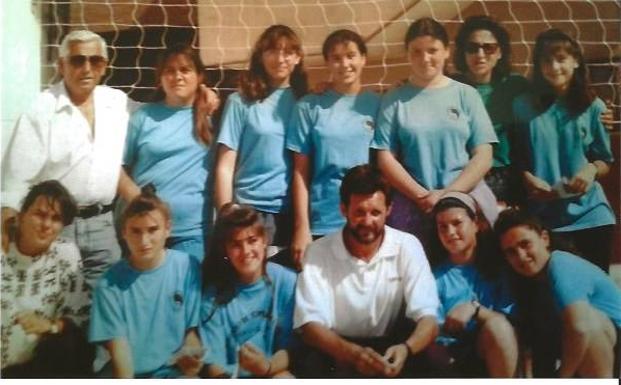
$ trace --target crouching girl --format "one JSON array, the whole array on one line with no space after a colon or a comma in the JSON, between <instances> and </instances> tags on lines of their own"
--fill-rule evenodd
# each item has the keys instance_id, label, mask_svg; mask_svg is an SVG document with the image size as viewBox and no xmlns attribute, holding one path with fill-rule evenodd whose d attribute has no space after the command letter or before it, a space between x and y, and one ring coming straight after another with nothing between
<instances>
[{"instance_id":1,"label":"crouching girl","mask_svg":"<svg viewBox=\"0 0 621 385\"><path fill-rule=\"evenodd\" d=\"M221 208L215 226L209 253L203 265L204 288L199 329L203 344L209 349L204 359L206 365L202 372L206 377L289 377L289 350L292 337L292 323L296 275L289 269L267 261L266 257L267 237L265 228L257 212L249 206L228 203Z\"/></svg>"}]
</instances>

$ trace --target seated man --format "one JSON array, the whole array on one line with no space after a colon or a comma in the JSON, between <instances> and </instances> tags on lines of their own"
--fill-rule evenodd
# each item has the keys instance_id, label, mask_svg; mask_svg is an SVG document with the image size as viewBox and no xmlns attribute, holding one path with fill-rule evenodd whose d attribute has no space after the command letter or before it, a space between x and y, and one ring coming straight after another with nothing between
<instances>
[{"instance_id":1,"label":"seated man","mask_svg":"<svg viewBox=\"0 0 621 385\"><path fill-rule=\"evenodd\" d=\"M32 187L26 196L11 231L8 252L1 255L2 279L2 308L1 319L2 377L85 377L90 366L87 341L79 327L88 319L89 305L88 289L82 276L80 254L75 243L57 238L64 227L72 222L76 212L76 205L67 190L57 181L44 181ZM62 357L57 355L62 350Z\"/></svg>"},{"instance_id":2,"label":"seated man","mask_svg":"<svg viewBox=\"0 0 621 385\"><path fill-rule=\"evenodd\" d=\"M537 219L524 212L508 210L501 214L495 226L495 230L506 258L514 271L530 286L543 282L543 285L536 285L550 291L556 305L560 323L557 327L561 329L559 354L560 364L557 371L559 377L618 377L620 361L619 352L621 321L621 291L610 278L599 268L587 261L568 252L551 249L550 234ZM532 322L547 323L551 320L542 312L533 312L527 315ZM537 298L525 298L527 302L534 302ZM549 337L544 343L549 345L553 343Z\"/></svg>"},{"instance_id":3,"label":"seated man","mask_svg":"<svg viewBox=\"0 0 621 385\"><path fill-rule=\"evenodd\" d=\"M135 378L174 378L183 375L196 375L200 366L202 355L199 339L194 330L198 326L200 293L200 266L188 254L165 248L165 243L170 233L171 225L169 208L151 191L144 191L131 201L124 211L121 219L122 233L130 252L128 259L122 259L110 268L98 282L94 293L89 338L91 342L104 344L110 356L110 361L99 373L100 377Z\"/></svg>"},{"instance_id":4,"label":"seated man","mask_svg":"<svg viewBox=\"0 0 621 385\"><path fill-rule=\"evenodd\" d=\"M439 304L435 282L421 244L414 236L385 226L385 221L390 209L390 192L388 186L378 171L367 165L353 167L345 176L340 189L341 211L347 220L343 230L313 242L307 250L302 272L297 280L294 328L300 328L304 342L320 352L314 351L299 372L299 376L356 376L393 377L401 374L408 357L422 351L438 335L436 312ZM398 326L405 318L416 323Z\"/></svg>"}]
</instances>

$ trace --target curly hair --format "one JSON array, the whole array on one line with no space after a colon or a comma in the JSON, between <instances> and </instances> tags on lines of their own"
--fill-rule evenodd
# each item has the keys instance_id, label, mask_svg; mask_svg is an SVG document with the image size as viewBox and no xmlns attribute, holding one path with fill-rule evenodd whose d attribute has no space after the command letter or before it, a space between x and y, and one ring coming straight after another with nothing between
<instances>
[{"instance_id":1,"label":"curly hair","mask_svg":"<svg viewBox=\"0 0 621 385\"><path fill-rule=\"evenodd\" d=\"M482 15L468 17L460 28L455 39L455 47L454 64L456 69L464 75L469 72L465 57L466 53L465 48L472 33L479 30L483 30L488 31L493 34L499 45L501 52L501 56L492 71L492 81L500 80L510 74L511 68L511 53L510 38L508 33L505 28L489 16Z\"/></svg>"}]
</instances>

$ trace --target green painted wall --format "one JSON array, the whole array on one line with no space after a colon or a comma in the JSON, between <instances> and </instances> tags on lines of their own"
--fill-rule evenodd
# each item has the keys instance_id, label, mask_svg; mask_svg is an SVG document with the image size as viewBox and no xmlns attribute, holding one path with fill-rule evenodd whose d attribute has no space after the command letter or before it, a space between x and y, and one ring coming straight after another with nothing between
<instances>
[{"instance_id":1,"label":"green painted wall","mask_svg":"<svg viewBox=\"0 0 621 385\"><path fill-rule=\"evenodd\" d=\"M26 0L0 0L0 42L1 46L0 57L0 67L2 73L0 79L0 117L2 125L2 152L4 152L10 134L18 117L31 104L33 97L41 90L41 30L39 20L39 9L36 1Z\"/></svg>"}]
</instances>

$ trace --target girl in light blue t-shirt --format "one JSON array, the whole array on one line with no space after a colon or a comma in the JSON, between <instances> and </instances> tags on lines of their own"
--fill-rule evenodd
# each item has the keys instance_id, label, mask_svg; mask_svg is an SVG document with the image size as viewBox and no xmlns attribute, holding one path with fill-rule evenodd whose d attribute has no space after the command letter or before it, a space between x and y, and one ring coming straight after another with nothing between
<instances>
[{"instance_id":1,"label":"girl in light blue t-shirt","mask_svg":"<svg viewBox=\"0 0 621 385\"><path fill-rule=\"evenodd\" d=\"M214 229L214 237L219 242L210 242L210 251L203 264L204 289L200 313L199 332L203 344L208 350L203 360L206 366L202 373L207 377L257 377L261 378L292 377L289 368L291 347L294 336L292 332L295 297L296 274L287 268L267 261L266 250L268 242L266 229L259 214L251 207L228 202L220 210Z\"/></svg>"},{"instance_id":2,"label":"girl in light blue t-shirt","mask_svg":"<svg viewBox=\"0 0 621 385\"><path fill-rule=\"evenodd\" d=\"M572 243L581 255L607 272L611 254L615 216L601 186L596 180L609 173L609 165L613 160L608 134L601 121L600 114L607 109L604 103L589 91L584 59L577 43L560 30L553 29L539 34L534 51L533 93L518 98L514 104L514 113L521 140L521 152L526 160L522 165L524 182L528 195L528 209L542 220L554 232Z\"/></svg>"},{"instance_id":3,"label":"girl in light blue t-shirt","mask_svg":"<svg viewBox=\"0 0 621 385\"><path fill-rule=\"evenodd\" d=\"M215 182L215 204L217 209L228 202L237 202L252 206L264 217L272 245L286 249L290 244L292 226L289 189L292 171L291 157L285 147L285 136L290 127L290 118L296 101L307 92L307 80L303 65L303 54L301 41L294 31L283 25L273 25L266 29L255 43L250 60L249 70L241 77L239 90L228 98L224 111L220 129Z\"/></svg>"},{"instance_id":4,"label":"girl in light blue t-shirt","mask_svg":"<svg viewBox=\"0 0 621 385\"><path fill-rule=\"evenodd\" d=\"M294 169L292 185L295 229L291 248L293 259L299 265L307 245L316 237L339 231L346 222L340 211L339 191L343 177L350 168L369 162L369 144L373 136L376 115L380 104L380 96L372 91L363 91L361 83L362 70L366 63L366 46L363 40L357 33L347 30L337 30L329 35L323 43L323 54L331 79L330 88L320 94L311 94L304 97L296 106L292 120L292 129L288 132L286 142L287 148L293 152Z\"/></svg>"},{"instance_id":5,"label":"girl in light blue t-shirt","mask_svg":"<svg viewBox=\"0 0 621 385\"><path fill-rule=\"evenodd\" d=\"M158 196L170 206L172 214L172 232L167 244L169 248L186 252L201 261L204 255L205 237L209 229L212 216L211 196L212 132L211 125L203 110L198 111L202 98L198 96L203 79L202 69L203 65L197 52L187 45L174 45L166 50L159 59L156 70L159 87L156 94L156 102L145 104L131 116L129 124L124 155L124 163L131 181L122 177L120 183L126 192L138 191L137 187L152 183L156 189Z\"/></svg>"},{"instance_id":6,"label":"girl in light blue t-shirt","mask_svg":"<svg viewBox=\"0 0 621 385\"><path fill-rule=\"evenodd\" d=\"M446 190L460 191L474 194L488 205L496 205L494 194L482 180L492 164L492 146L497 140L492 124L480 96L474 88L446 77L443 72L449 53L447 32L441 24L431 18L423 18L416 21L409 27L405 40L411 67L411 74L407 83L385 95L377 119L377 126L371 147L377 150L378 165L389 181L401 193L395 197L389 224L418 236L424 243L432 228L428 214Z\"/></svg>"}]
</instances>

